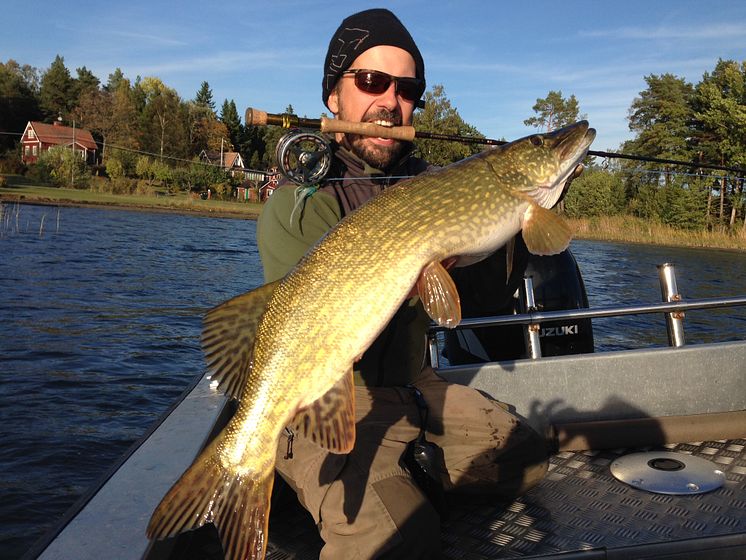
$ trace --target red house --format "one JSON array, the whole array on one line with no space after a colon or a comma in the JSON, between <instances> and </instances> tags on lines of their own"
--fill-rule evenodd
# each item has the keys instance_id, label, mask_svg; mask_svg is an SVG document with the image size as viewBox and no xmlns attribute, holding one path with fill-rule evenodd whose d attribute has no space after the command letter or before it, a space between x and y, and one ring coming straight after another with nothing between
<instances>
[{"instance_id":1,"label":"red house","mask_svg":"<svg viewBox=\"0 0 746 560\"><path fill-rule=\"evenodd\" d=\"M90 132L85 129L63 126L59 121L49 124L33 121L29 121L22 136L22 161L26 164L34 164L42 152L58 146L66 147L71 149L89 164L95 163L97 146Z\"/></svg>"}]
</instances>

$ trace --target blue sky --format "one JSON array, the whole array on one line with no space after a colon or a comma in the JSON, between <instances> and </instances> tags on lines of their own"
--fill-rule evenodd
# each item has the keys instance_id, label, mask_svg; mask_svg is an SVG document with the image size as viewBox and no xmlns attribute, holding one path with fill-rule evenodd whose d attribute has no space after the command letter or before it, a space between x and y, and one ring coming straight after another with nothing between
<instances>
[{"instance_id":1,"label":"blue sky","mask_svg":"<svg viewBox=\"0 0 746 560\"><path fill-rule=\"evenodd\" d=\"M344 16L369 7L389 7L410 30L425 57L427 84L440 84L463 118L489 137L513 139L534 131L523 124L537 98L559 89L565 97L574 94L598 135L593 150L615 149L631 136L626 119L631 102L644 88L646 75L671 73L697 84L704 72L713 70L719 58L746 61L746 1L583 1L568 0L507 2L414 0L398 2L269 0L164 2L135 0L122 1L4 2L0 60L13 59L45 70L59 53L74 76L76 67L85 66L104 82L117 66L128 78L157 76L186 99L193 98L203 80L210 84L218 109L224 99L234 99L241 115L248 106L279 113L290 103L300 115L317 118L325 109L320 97L321 69L329 39Z\"/></svg>"}]
</instances>

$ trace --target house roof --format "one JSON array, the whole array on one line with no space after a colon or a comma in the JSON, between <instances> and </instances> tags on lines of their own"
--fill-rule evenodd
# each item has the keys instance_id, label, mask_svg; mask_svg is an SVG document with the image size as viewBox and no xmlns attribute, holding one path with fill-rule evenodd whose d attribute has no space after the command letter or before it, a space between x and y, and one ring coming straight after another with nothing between
<instances>
[{"instance_id":1,"label":"house roof","mask_svg":"<svg viewBox=\"0 0 746 560\"><path fill-rule=\"evenodd\" d=\"M32 121L28 123L33 129L37 138L44 143L56 145L68 145L72 143L74 138L76 143L88 149L93 150L97 150L97 145L89 131L81 128L75 128L59 125L48 124L36 121Z\"/></svg>"},{"instance_id":2,"label":"house roof","mask_svg":"<svg viewBox=\"0 0 746 560\"><path fill-rule=\"evenodd\" d=\"M225 152L223 158L224 156L224 166L227 167L241 166L242 167L240 154L237 152Z\"/></svg>"},{"instance_id":3,"label":"house roof","mask_svg":"<svg viewBox=\"0 0 746 560\"><path fill-rule=\"evenodd\" d=\"M230 168L235 166L242 167L243 165L240 153L236 152L223 152L222 156L223 158L223 167ZM203 150L200 154L200 158L206 160L211 163L220 163L220 159L221 157L220 152L207 151Z\"/></svg>"}]
</instances>

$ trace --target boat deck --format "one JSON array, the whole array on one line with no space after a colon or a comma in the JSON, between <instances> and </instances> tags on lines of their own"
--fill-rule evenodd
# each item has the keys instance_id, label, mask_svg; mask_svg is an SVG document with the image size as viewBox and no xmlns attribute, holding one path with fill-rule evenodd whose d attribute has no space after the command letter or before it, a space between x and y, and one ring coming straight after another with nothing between
<instances>
[{"instance_id":1,"label":"boat deck","mask_svg":"<svg viewBox=\"0 0 746 560\"><path fill-rule=\"evenodd\" d=\"M477 560L512 558L612 558L639 558L667 551L667 558L701 558L706 550L707 557L742 558L746 544L746 439L678 444L658 448L702 457L714 462L726 475L726 485L711 493L683 496L654 494L636 489L617 480L609 473L609 465L617 458L632 451L628 449L601 451L561 452L551 458L549 473L539 485L511 503L471 503L452 509L449 520L443 523L441 538L446 558ZM322 544L309 514L289 500L284 506L275 508L270 523L270 543L266 559L279 560L301 560L317 558Z\"/></svg>"}]
</instances>

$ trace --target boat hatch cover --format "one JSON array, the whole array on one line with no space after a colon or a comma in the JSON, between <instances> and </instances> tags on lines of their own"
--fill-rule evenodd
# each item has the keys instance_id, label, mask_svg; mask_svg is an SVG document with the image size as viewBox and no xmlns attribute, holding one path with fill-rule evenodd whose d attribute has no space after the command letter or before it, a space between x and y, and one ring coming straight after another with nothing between
<instances>
[{"instance_id":1,"label":"boat hatch cover","mask_svg":"<svg viewBox=\"0 0 746 560\"><path fill-rule=\"evenodd\" d=\"M635 488L658 494L681 495L706 493L720 488L725 483L725 474L713 463L703 458L680 453L652 451L628 454L617 459L610 466L611 474L617 479Z\"/></svg>"}]
</instances>

